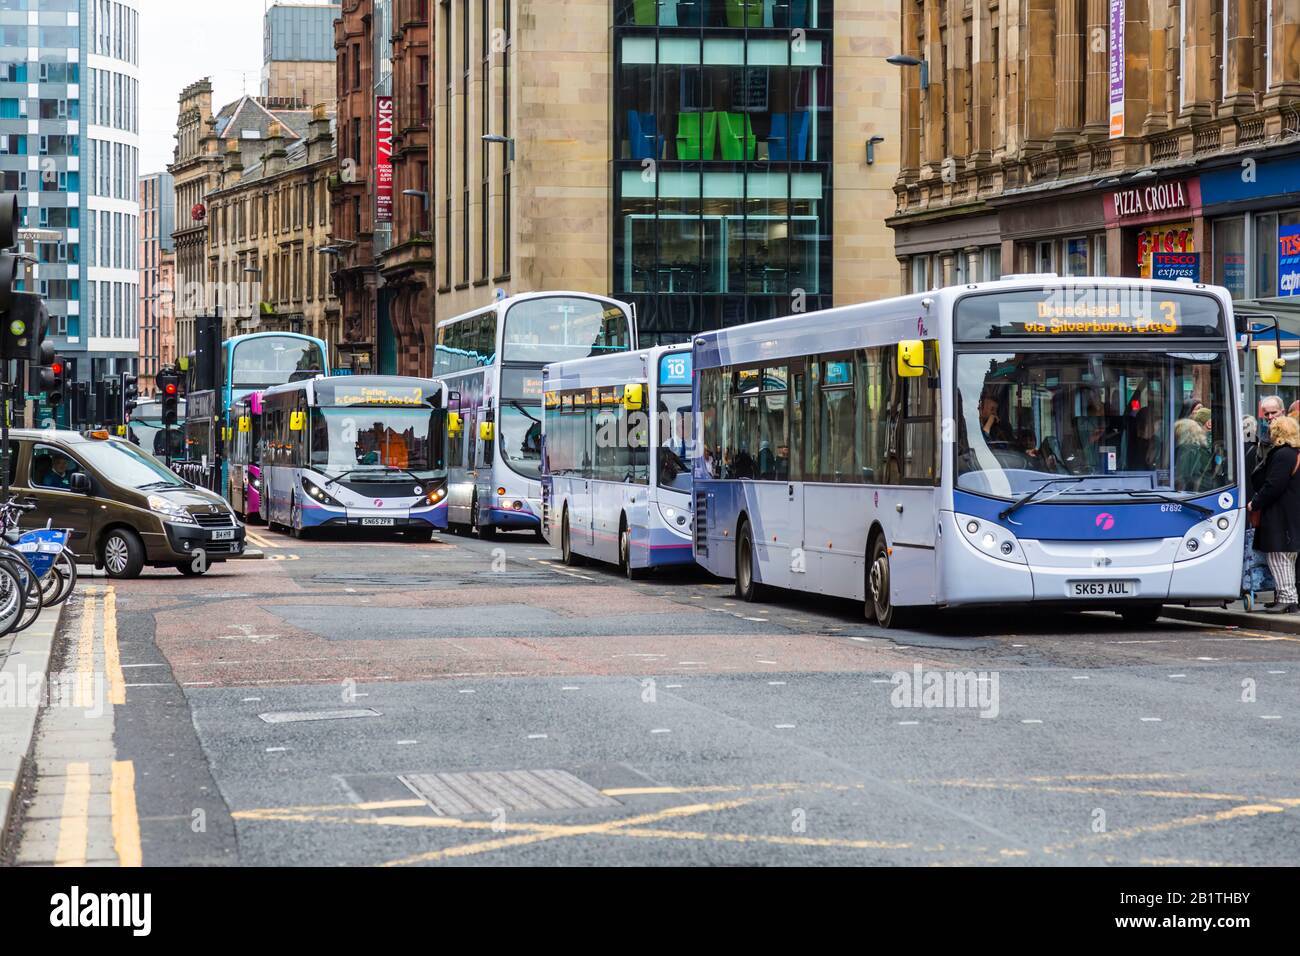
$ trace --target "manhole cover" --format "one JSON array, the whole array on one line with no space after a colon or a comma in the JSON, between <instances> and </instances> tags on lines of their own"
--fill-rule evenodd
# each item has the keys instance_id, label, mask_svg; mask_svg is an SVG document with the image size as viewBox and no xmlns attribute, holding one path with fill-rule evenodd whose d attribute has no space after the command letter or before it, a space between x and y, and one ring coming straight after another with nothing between
<instances>
[{"instance_id":1,"label":"manhole cover","mask_svg":"<svg viewBox=\"0 0 1300 956\"><path fill-rule=\"evenodd\" d=\"M345 709L313 711L268 712L258 715L265 722L274 724L283 723L360 718L377 717L382 715L378 711L367 708L362 709Z\"/></svg>"},{"instance_id":2,"label":"manhole cover","mask_svg":"<svg viewBox=\"0 0 1300 956\"><path fill-rule=\"evenodd\" d=\"M618 802L565 771L549 769L494 772L475 772L401 775L397 779L420 798L426 801L434 812L440 815L490 814L502 809L522 811L557 810L621 806Z\"/></svg>"}]
</instances>

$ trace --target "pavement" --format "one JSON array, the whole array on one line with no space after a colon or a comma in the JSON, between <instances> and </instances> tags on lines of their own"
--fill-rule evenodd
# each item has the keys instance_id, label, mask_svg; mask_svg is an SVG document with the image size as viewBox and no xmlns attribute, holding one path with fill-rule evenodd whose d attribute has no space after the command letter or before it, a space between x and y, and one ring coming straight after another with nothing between
<instances>
[{"instance_id":1,"label":"pavement","mask_svg":"<svg viewBox=\"0 0 1300 956\"><path fill-rule=\"evenodd\" d=\"M64 669L102 675L108 694L102 709L68 706L41 717L13 859L20 863L316 866L820 864L1253 865L1293 863L1300 840L1300 769L1293 756L1300 711L1300 637L1262 626L1275 618L1176 620L1177 608L1150 627L1134 628L1112 613L999 612L925 617L914 630L885 631L866 622L855 603L781 592L757 605L736 601L729 584L689 570L629 582L612 567L565 567L551 548L519 535L492 542L448 535L421 544L342 534L301 542L257 527L249 536L265 560L222 564L198 580L152 569L135 582L90 576L59 637Z\"/></svg>"},{"instance_id":2,"label":"pavement","mask_svg":"<svg viewBox=\"0 0 1300 956\"><path fill-rule=\"evenodd\" d=\"M1265 612L1262 607L1249 612L1242 601L1237 601L1225 608L1206 608L1166 607L1162 613L1163 617L1173 620L1213 624L1225 627L1248 628L1256 630L1300 635L1300 613L1273 615Z\"/></svg>"},{"instance_id":3,"label":"pavement","mask_svg":"<svg viewBox=\"0 0 1300 956\"><path fill-rule=\"evenodd\" d=\"M7 838L10 834L11 810L29 757L46 677L49 671L55 635L67 604L44 611L28 630L0 637L0 861L6 858Z\"/></svg>"}]
</instances>

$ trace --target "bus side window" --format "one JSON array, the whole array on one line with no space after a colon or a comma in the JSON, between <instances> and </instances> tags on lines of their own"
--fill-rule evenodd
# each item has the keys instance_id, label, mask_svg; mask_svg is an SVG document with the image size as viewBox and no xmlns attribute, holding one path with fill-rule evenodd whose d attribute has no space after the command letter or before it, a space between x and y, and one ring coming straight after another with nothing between
<instances>
[{"instance_id":1,"label":"bus side window","mask_svg":"<svg viewBox=\"0 0 1300 956\"><path fill-rule=\"evenodd\" d=\"M805 385L804 436L804 468L803 472L805 481L821 481L821 462L818 430L821 402L821 362L814 357L809 359L808 374Z\"/></svg>"},{"instance_id":2,"label":"bus side window","mask_svg":"<svg viewBox=\"0 0 1300 956\"><path fill-rule=\"evenodd\" d=\"M794 481L803 481L804 398L805 380L806 376L803 370L796 371L792 370L789 393L790 409L789 431L790 439L790 469L789 480Z\"/></svg>"}]
</instances>

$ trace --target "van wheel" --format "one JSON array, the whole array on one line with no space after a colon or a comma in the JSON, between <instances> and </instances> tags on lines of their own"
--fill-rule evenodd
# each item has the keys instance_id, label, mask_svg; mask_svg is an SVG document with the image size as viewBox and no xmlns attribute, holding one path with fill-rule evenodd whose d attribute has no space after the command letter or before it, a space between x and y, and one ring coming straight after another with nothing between
<instances>
[{"instance_id":1,"label":"van wheel","mask_svg":"<svg viewBox=\"0 0 1300 956\"><path fill-rule=\"evenodd\" d=\"M561 540L562 562L567 566L573 567L582 565L584 562L582 557L572 550L570 528L567 507L562 517Z\"/></svg>"},{"instance_id":2,"label":"van wheel","mask_svg":"<svg viewBox=\"0 0 1300 956\"><path fill-rule=\"evenodd\" d=\"M117 579L133 579L139 577L144 566L145 554L141 540L135 532L127 528L118 528L109 532L103 540L100 551L100 558L109 577Z\"/></svg>"},{"instance_id":3,"label":"van wheel","mask_svg":"<svg viewBox=\"0 0 1300 956\"><path fill-rule=\"evenodd\" d=\"M741 527L737 540L736 551L736 565L735 594L741 600L751 603L762 600L769 589L755 580L756 553L750 524L746 521Z\"/></svg>"},{"instance_id":4,"label":"van wheel","mask_svg":"<svg viewBox=\"0 0 1300 956\"><path fill-rule=\"evenodd\" d=\"M894 607L891 600L891 573L888 549L883 535L878 535L874 541L867 573L867 601L871 604L875 622L881 627L886 629L903 626L907 613Z\"/></svg>"},{"instance_id":5,"label":"van wheel","mask_svg":"<svg viewBox=\"0 0 1300 956\"><path fill-rule=\"evenodd\" d=\"M620 523L619 542L619 556L620 568L629 580L641 580L647 576L648 569L634 567L631 562L631 533L625 519Z\"/></svg>"}]
</instances>

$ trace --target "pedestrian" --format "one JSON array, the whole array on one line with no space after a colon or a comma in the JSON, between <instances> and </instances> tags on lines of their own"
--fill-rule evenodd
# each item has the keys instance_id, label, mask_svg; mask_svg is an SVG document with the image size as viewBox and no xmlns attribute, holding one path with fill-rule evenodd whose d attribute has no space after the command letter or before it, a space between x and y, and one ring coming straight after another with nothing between
<instances>
[{"instance_id":1,"label":"pedestrian","mask_svg":"<svg viewBox=\"0 0 1300 956\"><path fill-rule=\"evenodd\" d=\"M1265 554L1274 579L1276 600L1266 608L1267 613L1286 614L1300 612L1296 584L1296 561L1300 548L1300 480L1296 477L1300 468L1300 423L1289 416L1279 414L1270 424L1270 449L1251 477L1255 490L1247 505L1250 523L1256 526L1253 549Z\"/></svg>"}]
</instances>

